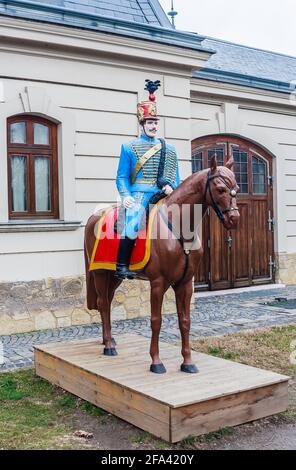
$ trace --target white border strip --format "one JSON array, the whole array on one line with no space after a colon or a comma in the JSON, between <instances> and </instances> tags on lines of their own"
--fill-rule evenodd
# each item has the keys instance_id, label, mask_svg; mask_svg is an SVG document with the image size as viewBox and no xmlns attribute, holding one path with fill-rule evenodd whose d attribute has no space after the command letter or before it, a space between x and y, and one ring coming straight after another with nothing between
<instances>
[{"instance_id":1,"label":"white border strip","mask_svg":"<svg viewBox=\"0 0 296 470\"><path fill-rule=\"evenodd\" d=\"M236 294L248 292L253 292L257 291L270 290L284 288L287 286L284 284L267 284L269 285L252 286L250 287L238 288L222 290L211 291L201 292L196 292L195 295L196 298L210 297L224 295Z\"/></svg>"}]
</instances>

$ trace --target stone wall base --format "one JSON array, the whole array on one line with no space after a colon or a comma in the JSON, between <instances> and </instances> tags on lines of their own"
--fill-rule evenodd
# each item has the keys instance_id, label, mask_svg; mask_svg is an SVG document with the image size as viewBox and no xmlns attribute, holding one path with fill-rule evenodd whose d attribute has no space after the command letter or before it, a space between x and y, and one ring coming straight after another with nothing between
<instances>
[{"instance_id":1,"label":"stone wall base","mask_svg":"<svg viewBox=\"0 0 296 470\"><path fill-rule=\"evenodd\" d=\"M275 258L276 260L276 282L282 283L288 285L296 285L296 253L289 254L285 253L278 253Z\"/></svg>"},{"instance_id":2,"label":"stone wall base","mask_svg":"<svg viewBox=\"0 0 296 470\"><path fill-rule=\"evenodd\" d=\"M102 322L97 310L90 310L86 308L85 277L81 277L54 279L49 278L45 280L39 281L8 283L0 283L0 335L6 335L47 329ZM124 281L117 290L112 305L112 320L122 320L145 316L150 316L150 284L146 281L136 280L132 281ZM165 296L163 308L163 313L177 313L173 289L169 289Z\"/></svg>"}]
</instances>

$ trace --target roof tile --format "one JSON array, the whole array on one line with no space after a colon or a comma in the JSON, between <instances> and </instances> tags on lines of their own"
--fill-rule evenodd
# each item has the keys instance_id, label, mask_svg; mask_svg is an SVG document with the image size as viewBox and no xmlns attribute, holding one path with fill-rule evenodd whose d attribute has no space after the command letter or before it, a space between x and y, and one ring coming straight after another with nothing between
<instances>
[{"instance_id":1,"label":"roof tile","mask_svg":"<svg viewBox=\"0 0 296 470\"><path fill-rule=\"evenodd\" d=\"M233 73L263 79L289 83L296 79L296 57L289 56L269 51L253 48L208 37L202 42L202 46L211 48L216 51L207 62L206 69L221 72Z\"/></svg>"}]
</instances>

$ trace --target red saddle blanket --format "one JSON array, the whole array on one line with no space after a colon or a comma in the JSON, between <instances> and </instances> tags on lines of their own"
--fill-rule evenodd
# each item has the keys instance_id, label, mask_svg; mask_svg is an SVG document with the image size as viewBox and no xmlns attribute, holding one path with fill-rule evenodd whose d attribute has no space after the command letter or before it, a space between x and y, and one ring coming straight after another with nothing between
<instances>
[{"instance_id":1,"label":"red saddle blanket","mask_svg":"<svg viewBox=\"0 0 296 470\"><path fill-rule=\"evenodd\" d=\"M118 215L119 206L108 208L101 216L97 224L96 242L94 246L89 268L89 271L99 269L116 270L116 264L120 238L120 234L114 233L114 225ZM157 209L158 204L153 207L153 208L149 216L149 220L145 230L139 232L132 252L129 269L132 270L138 270L143 269L150 259L151 241L151 235L152 225Z\"/></svg>"}]
</instances>

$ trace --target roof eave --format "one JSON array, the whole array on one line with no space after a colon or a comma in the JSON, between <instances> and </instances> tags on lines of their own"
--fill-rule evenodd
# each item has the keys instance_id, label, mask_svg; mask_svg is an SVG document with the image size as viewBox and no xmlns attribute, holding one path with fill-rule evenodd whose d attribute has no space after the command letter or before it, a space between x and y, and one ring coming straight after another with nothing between
<instances>
[{"instance_id":1,"label":"roof eave","mask_svg":"<svg viewBox=\"0 0 296 470\"><path fill-rule=\"evenodd\" d=\"M290 93L295 92L296 87L295 83L280 81L273 80L260 77L251 76L230 72L208 68L204 68L196 72L193 73L193 78L199 78L208 80L234 84L241 85L248 87L258 88L263 89L285 93Z\"/></svg>"}]
</instances>

